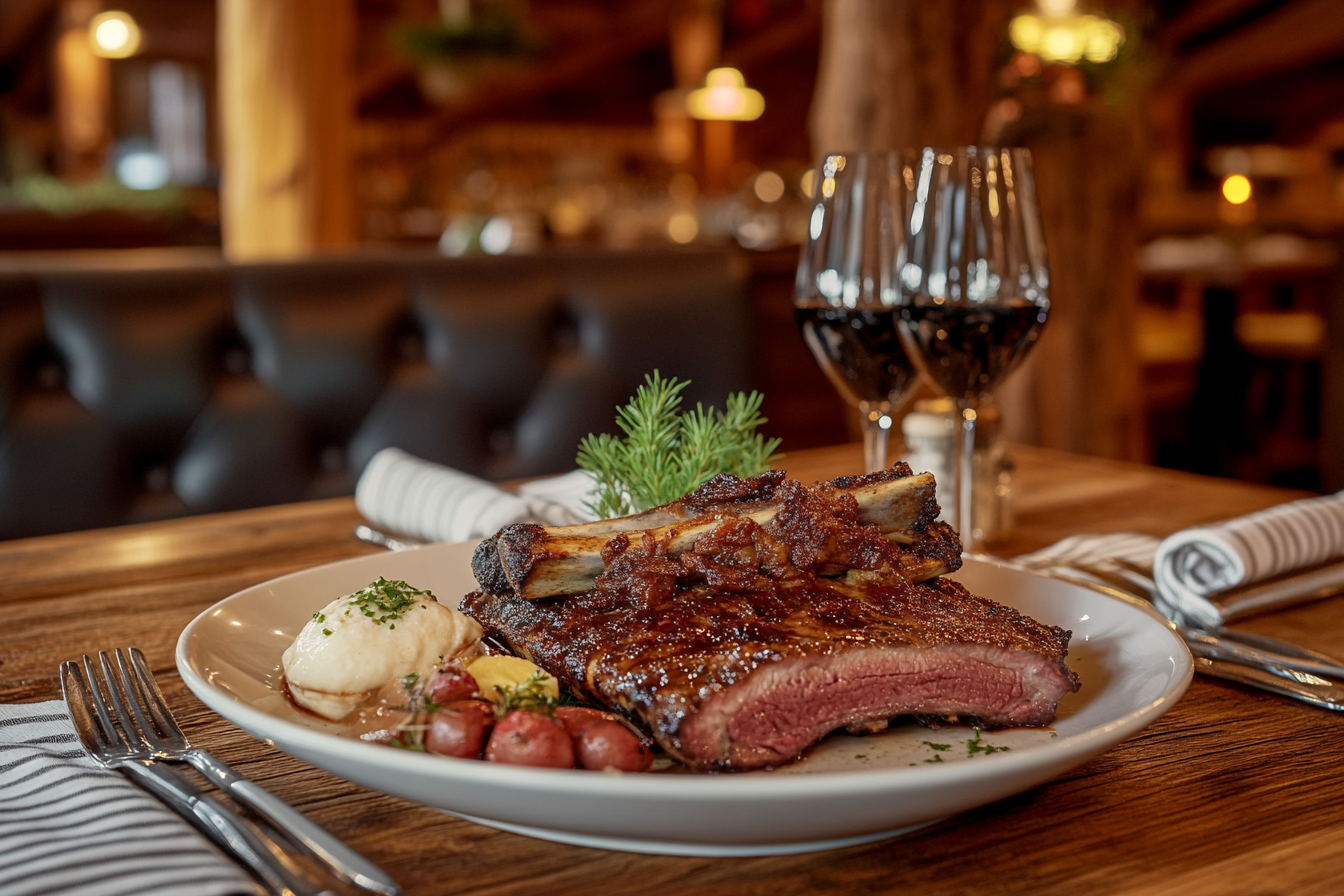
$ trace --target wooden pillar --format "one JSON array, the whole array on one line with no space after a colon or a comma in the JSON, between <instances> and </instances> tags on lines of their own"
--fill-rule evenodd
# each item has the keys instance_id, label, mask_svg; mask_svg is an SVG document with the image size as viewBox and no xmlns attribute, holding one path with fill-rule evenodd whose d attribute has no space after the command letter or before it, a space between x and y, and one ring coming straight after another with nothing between
<instances>
[{"instance_id":1,"label":"wooden pillar","mask_svg":"<svg viewBox=\"0 0 1344 896\"><path fill-rule=\"evenodd\" d=\"M223 170L221 191L224 251L233 260L288 257L353 246L355 238L352 156L354 0L218 0L218 42Z\"/></svg>"},{"instance_id":2,"label":"wooden pillar","mask_svg":"<svg viewBox=\"0 0 1344 896\"><path fill-rule=\"evenodd\" d=\"M77 181L93 179L104 173L104 155L109 143L109 100L110 96L108 60L96 56L90 47L88 29L90 20L100 10L96 0L67 0L60 6L60 29L54 50L55 95L56 99L57 165L64 178Z\"/></svg>"},{"instance_id":3,"label":"wooden pillar","mask_svg":"<svg viewBox=\"0 0 1344 896\"><path fill-rule=\"evenodd\" d=\"M1098 114L1054 107L1024 116L1010 131L989 136L994 142L1031 147L1051 269L1051 321L1029 363L1000 389L1006 432L1013 438L1062 449L1130 459L1141 459L1145 442L1138 368L1133 341L1138 288L1135 261L1139 144L1135 103L1120 112ZM1009 0L823 0L822 52L811 122L814 152L971 144L985 139L987 114L995 97L995 78L1010 15L1023 5Z\"/></svg>"},{"instance_id":4,"label":"wooden pillar","mask_svg":"<svg viewBox=\"0 0 1344 896\"><path fill-rule=\"evenodd\" d=\"M1007 427L1011 434L1045 446L1088 454L1134 460L1145 459L1146 444L1144 411L1135 333L1139 283L1137 261L1141 136L1135 118L1123 111L1056 107L1024 116L1016 133L1004 134L1007 142L1030 147L1049 256L1052 307L1047 327L1035 351L1035 364L1016 386L1022 405L1004 410L1036 425L1032 429Z\"/></svg>"},{"instance_id":5,"label":"wooden pillar","mask_svg":"<svg viewBox=\"0 0 1344 896\"><path fill-rule=\"evenodd\" d=\"M1011 4L1008 0L824 0L820 65L811 116L813 155L840 150L866 150L934 144L956 145L976 142L992 96L994 71Z\"/></svg>"},{"instance_id":6,"label":"wooden pillar","mask_svg":"<svg viewBox=\"0 0 1344 896\"><path fill-rule=\"evenodd\" d=\"M1344 237L1336 237L1336 263L1328 292L1324 297L1324 312L1326 319L1326 331L1321 368L1322 388L1320 417L1321 435L1321 484L1324 491L1333 493L1344 489Z\"/></svg>"}]
</instances>

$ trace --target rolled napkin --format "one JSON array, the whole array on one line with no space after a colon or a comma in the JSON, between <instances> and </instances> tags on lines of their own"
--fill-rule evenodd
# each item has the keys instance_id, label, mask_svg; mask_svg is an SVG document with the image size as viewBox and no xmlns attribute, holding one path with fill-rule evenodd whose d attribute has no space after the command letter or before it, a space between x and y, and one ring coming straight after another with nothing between
<instances>
[{"instance_id":1,"label":"rolled napkin","mask_svg":"<svg viewBox=\"0 0 1344 896\"><path fill-rule=\"evenodd\" d=\"M1020 566L1103 582L1119 576L1152 591L1156 607L1170 618L1199 627L1214 628L1235 617L1321 595L1323 591L1344 586L1344 562L1333 562L1344 556L1344 493L1295 501L1241 517L1177 532L1164 540L1135 533L1072 536L1042 550L1014 559ZM1152 577L1135 572L1134 566L1152 570Z\"/></svg>"},{"instance_id":2,"label":"rolled napkin","mask_svg":"<svg viewBox=\"0 0 1344 896\"><path fill-rule=\"evenodd\" d=\"M0 892L10 896L132 896L227 896L231 894L265 894L242 869L217 851L168 808L115 772L100 767L83 751L62 700L0 707L0 856Z\"/></svg>"},{"instance_id":3,"label":"rolled napkin","mask_svg":"<svg viewBox=\"0 0 1344 896\"><path fill-rule=\"evenodd\" d=\"M360 513L373 524L428 541L456 542L491 534L510 523L533 522L548 525L570 525L595 519L583 505L593 483L588 473L579 470L560 476L524 484L517 495L507 492L487 481L444 466L419 459L397 448L386 448L376 454L367 465L356 486L355 501Z\"/></svg>"},{"instance_id":4,"label":"rolled napkin","mask_svg":"<svg viewBox=\"0 0 1344 896\"><path fill-rule=\"evenodd\" d=\"M1344 492L1332 495L1295 501L1227 521L1185 530L1166 538L1157 549L1153 564L1157 592L1156 603L1165 614L1213 627L1231 617L1278 604L1334 586L1344 585L1344 564L1334 564L1278 582L1267 581L1295 570L1307 570L1344 555ZM1243 588L1264 581L1264 587Z\"/></svg>"}]
</instances>

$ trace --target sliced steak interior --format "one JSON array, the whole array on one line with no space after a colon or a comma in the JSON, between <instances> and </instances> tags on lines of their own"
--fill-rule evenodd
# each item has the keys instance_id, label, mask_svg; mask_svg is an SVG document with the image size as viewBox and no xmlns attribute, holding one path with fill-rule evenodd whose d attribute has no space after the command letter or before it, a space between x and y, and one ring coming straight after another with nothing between
<instances>
[{"instance_id":1,"label":"sliced steak interior","mask_svg":"<svg viewBox=\"0 0 1344 896\"><path fill-rule=\"evenodd\" d=\"M1070 633L976 596L948 579L913 585L901 572L901 551L876 528L857 523L853 499L786 481L775 487L783 506L766 524L730 515L696 539L691 549L669 557L666 531L621 534L602 551L606 570L588 592L553 599L527 600L488 585L466 597L461 606L491 634L557 676L565 685L647 728L666 751L698 769L736 770L783 764L838 727L873 731L897 715L956 716L990 727L1050 724L1059 699L1080 685L1064 662Z\"/></svg>"}]
</instances>

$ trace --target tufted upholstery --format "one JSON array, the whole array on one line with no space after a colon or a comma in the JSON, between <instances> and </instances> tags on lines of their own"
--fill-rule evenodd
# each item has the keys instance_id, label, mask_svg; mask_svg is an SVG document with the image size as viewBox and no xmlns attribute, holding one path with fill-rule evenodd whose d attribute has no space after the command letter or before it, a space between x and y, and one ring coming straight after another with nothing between
<instances>
[{"instance_id":1,"label":"tufted upholstery","mask_svg":"<svg viewBox=\"0 0 1344 896\"><path fill-rule=\"evenodd\" d=\"M749 328L742 260L725 249L633 253L566 253L524 257L451 259L422 254L322 258L290 263L229 266L210 255L132 252L71 262L70 258L0 262L0 539L351 493L360 469L376 451L391 445L495 480L568 470L578 440L589 431L611 429L614 411L653 368L693 381L686 399L711 403L750 385Z\"/></svg>"}]
</instances>

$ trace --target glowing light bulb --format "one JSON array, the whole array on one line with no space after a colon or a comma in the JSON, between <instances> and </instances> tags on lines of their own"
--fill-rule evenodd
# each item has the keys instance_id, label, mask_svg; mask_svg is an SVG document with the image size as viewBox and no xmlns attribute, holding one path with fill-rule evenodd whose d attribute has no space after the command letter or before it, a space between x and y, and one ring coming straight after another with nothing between
<instances>
[{"instance_id":1,"label":"glowing light bulb","mask_svg":"<svg viewBox=\"0 0 1344 896\"><path fill-rule=\"evenodd\" d=\"M706 77L706 86L690 92L686 99L686 111L694 118L708 120L750 121L759 118L765 107L764 98L760 92L747 87L743 75L735 68L724 67L711 70Z\"/></svg>"},{"instance_id":2,"label":"glowing light bulb","mask_svg":"<svg viewBox=\"0 0 1344 896\"><path fill-rule=\"evenodd\" d=\"M1124 30L1119 24L1102 16L1079 14L1075 11L1076 0L1039 0L1040 15L1025 13L1014 17L1009 24L1009 37L1012 44L1022 52L1035 55L1047 62L1075 64L1084 59L1098 64L1115 59L1125 39Z\"/></svg>"},{"instance_id":3,"label":"glowing light bulb","mask_svg":"<svg viewBox=\"0 0 1344 896\"><path fill-rule=\"evenodd\" d=\"M1223 180L1221 189L1223 197L1230 203L1234 205L1240 205L1246 203L1252 197L1252 185L1248 178L1241 174L1231 174Z\"/></svg>"},{"instance_id":4,"label":"glowing light bulb","mask_svg":"<svg viewBox=\"0 0 1344 896\"><path fill-rule=\"evenodd\" d=\"M98 14L91 19L89 25L89 39L93 54L106 58L128 58L138 51L141 41L141 30L131 15L122 11L113 10Z\"/></svg>"}]
</instances>

